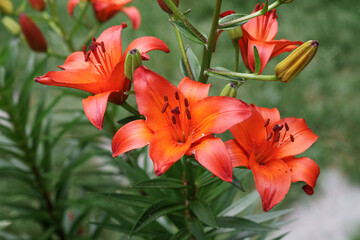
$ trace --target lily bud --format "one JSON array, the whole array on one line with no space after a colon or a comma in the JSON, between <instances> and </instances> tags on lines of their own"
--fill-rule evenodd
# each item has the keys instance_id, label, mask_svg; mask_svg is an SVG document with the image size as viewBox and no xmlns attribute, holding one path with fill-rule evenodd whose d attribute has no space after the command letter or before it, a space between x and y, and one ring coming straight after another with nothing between
<instances>
[{"instance_id":1,"label":"lily bud","mask_svg":"<svg viewBox=\"0 0 360 240\"><path fill-rule=\"evenodd\" d=\"M287 83L294 79L310 62L316 54L319 44L318 40L309 40L298 47L287 57L275 67L275 74L278 79L283 82Z\"/></svg>"},{"instance_id":2,"label":"lily bud","mask_svg":"<svg viewBox=\"0 0 360 240\"><path fill-rule=\"evenodd\" d=\"M33 21L27 16L23 13L20 16L19 21L21 28L21 29L30 48L35 51L40 52L46 52L47 50L47 44L46 40L41 31Z\"/></svg>"},{"instance_id":3,"label":"lily bud","mask_svg":"<svg viewBox=\"0 0 360 240\"><path fill-rule=\"evenodd\" d=\"M221 96L226 96L236 98L237 94L237 84L232 82L230 83L229 83L225 86L220 95Z\"/></svg>"},{"instance_id":4,"label":"lily bud","mask_svg":"<svg viewBox=\"0 0 360 240\"><path fill-rule=\"evenodd\" d=\"M130 80L132 80L134 71L140 66L142 65L142 58L140 53L137 49L133 49L128 52L125 60L124 73L126 78Z\"/></svg>"},{"instance_id":5,"label":"lily bud","mask_svg":"<svg viewBox=\"0 0 360 240\"><path fill-rule=\"evenodd\" d=\"M28 0L30 4L34 9L38 11L42 11L44 10L46 5L45 4L44 0Z\"/></svg>"},{"instance_id":6,"label":"lily bud","mask_svg":"<svg viewBox=\"0 0 360 240\"><path fill-rule=\"evenodd\" d=\"M14 20L10 17L8 16L4 16L1 21L5 27L11 34L16 36L17 35L19 34L21 30L19 24Z\"/></svg>"},{"instance_id":7,"label":"lily bud","mask_svg":"<svg viewBox=\"0 0 360 240\"><path fill-rule=\"evenodd\" d=\"M6 14L12 14L14 11L14 7L11 1L9 0L1 0L0 3L0 10Z\"/></svg>"},{"instance_id":8,"label":"lily bud","mask_svg":"<svg viewBox=\"0 0 360 240\"><path fill-rule=\"evenodd\" d=\"M170 14L172 13L172 12L163 1L164 0L157 0L158 3L161 8L161 9ZM179 2L179 0L172 0L172 1L178 8Z\"/></svg>"}]
</instances>

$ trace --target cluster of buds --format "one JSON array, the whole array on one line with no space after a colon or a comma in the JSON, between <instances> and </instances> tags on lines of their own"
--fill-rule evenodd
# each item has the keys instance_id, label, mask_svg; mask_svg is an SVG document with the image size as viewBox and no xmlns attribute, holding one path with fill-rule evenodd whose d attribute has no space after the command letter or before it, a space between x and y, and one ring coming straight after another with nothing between
<instances>
[{"instance_id":1,"label":"cluster of buds","mask_svg":"<svg viewBox=\"0 0 360 240\"><path fill-rule=\"evenodd\" d=\"M275 74L278 79L282 82L287 83L291 81L308 65L315 55L319 46L319 42L316 40L309 40L297 48L286 58L275 67Z\"/></svg>"},{"instance_id":2,"label":"cluster of buds","mask_svg":"<svg viewBox=\"0 0 360 240\"><path fill-rule=\"evenodd\" d=\"M138 67L142 65L142 58L140 52L137 50L139 49L131 49L127 54L125 61L124 71L125 77L131 81L132 81L133 75L133 74Z\"/></svg>"}]
</instances>

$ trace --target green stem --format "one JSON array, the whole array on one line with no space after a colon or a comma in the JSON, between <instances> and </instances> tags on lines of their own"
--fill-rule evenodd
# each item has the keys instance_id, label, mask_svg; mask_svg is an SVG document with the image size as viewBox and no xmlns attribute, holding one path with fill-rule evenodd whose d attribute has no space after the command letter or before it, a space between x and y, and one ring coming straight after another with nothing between
<instances>
[{"instance_id":1,"label":"green stem","mask_svg":"<svg viewBox=\"0 0 360 240\"><path fill-rule=\"evenodd\" d=\"M186 70L189 76L187 76L193 80L195 80L191 67L189 61L188 57L187 57L185 49L180 32L175 26L173 26L176 37L179 47Z\"/></svg>"},{"instance_id":2,"label":"green stem","mask_svg":"<svg viewBox=\"0 0 360 240\"><path fill-rule=\"evenodd\" d=\"M226 22L219 25L220 29L223 28L229 27L238 23L244 22L256 17L266 14L266 12L264 12L261 10L258 11L253 13L252 13L243 17ZM269 11L277 7L282 4L278 1L277 1L272 4L268 6L268 11Z\"/></svg>"},{"instance_id":3,"label":"green stem","mask_svg":"<svg viewBox=\"0 0 360 240\"><path fill-rule=\"evenodd\" d=\"M190 22L181 12L171 0L163 0L164 2L167 6L173 13L176 17L180 19L191 31L206 43L207 41L206 37L203 36Z\"/></svg>"},{"instance_id":4,"label":"green stem","mask_svg":"<svg viewBox=\"0 0 360 240\"><path fill-rule=\"evenodd\" d=\"M243 78L252 80L269 81L279 81L279 79L275 76L277 75L259 75L251 73L242 73L226 71L221 70L217 70L209 68L207 71L208 72L213 73L220 76L226 76L239 78ZM233 81L242 82L242 80L233 79Z\"/></svg>"},{"instance_id":5,"label":"green stem","mask_svg":"<svg viewBox=\"0 0 360 240\"><path fill-rule=\"evenodd\" d=\"M47 54L49 55L63 60L67 58L67 56L59 54L54 52L49 48L47 50Z\"/></svg>"},{"instance_id":6,"label":"green stem","mask_svg":"<svg viewBox=\"0 0 360 240\"><path fill-rule=\"evenodd\" d=\"M131 113L138 116L139 115L140 115L138 111L133 107L126 102L123 102L120 106L122 107Z\"/></svg>"},{"instance_id":7,"label":"green stem","mask_svg":"<svg viewBox=\"0 0 360 240\"><path fill-rule=\"evenodd\" d=\"M238 72L239 68L239 62L240 52L239 45L237 41L233 41L233 43L235 54L235 63L234 72Z\"/></svg>"},{"instance_id":8,"label":"green stem","mask_svg":"<svg viewBox=\"0 0 360 240\"><path fill-rule=\"evenodd\" d=\"M86 13L86 11L89 5L89 3L90 2L86 1L85 6L83 6L80 14L76 20L76 22L74 26L73 27L70 32L69 37L72 38L72 37L75 33L81 24L82 20L83 20Z\"/></svg>"},{"instance_id":9,"label":"green stem","mask_svg":"<svg viewBox=\"0 0 360 240\"><path fill-rule=\"evenodd\" d=\"M223 0L216 0L216 4L214 13L213 18L213 20L207 47L205 45L203 52L202 62L200 74L198 82L206 83L208 79L208 75L204 74L204 70L205 72L209 67L211 62L211 58L214 47L216 40L218 29L218 25L219 17L222 1Z\"/></svg>"}]
</instances>

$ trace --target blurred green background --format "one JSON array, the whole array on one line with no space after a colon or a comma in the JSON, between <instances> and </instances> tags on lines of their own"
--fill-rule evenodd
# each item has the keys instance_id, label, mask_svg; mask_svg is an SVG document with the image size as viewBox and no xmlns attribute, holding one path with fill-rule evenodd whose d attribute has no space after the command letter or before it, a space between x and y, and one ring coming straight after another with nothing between
<instances>
[{"instance_id":1,"label":"blurred green background","mask_svg":"<svg viewBox=\"0 0 360 240\"><path fill-rule=\"evenodd\" d=\"M360 182L360 164L357 156L360 155L360 99L359 95L360 85L360 43L360 29L359 24L360 2L355 0L340 1L336 0L296 0L292 3L280 6L277 10L278 14L279 31L275 39L284 39L304 41L314 39L320 41L320 46L316 56L308 67L294 80L288 84L278 83L267 83L255 81L248 81L238 90L238 98L250 103L269 108L277 107L280 111L282 117L294 117L305 118L308 124L320 139L303 155L314 159L320 166L322 173L328 169L336 169L342 172L346 179L357 186ZM167 54L160 52L150 52L151 59L144 65L159 73L176 85L181 79L179 65L180 55L172 28L168 21L168 17L157 5L155 0L135 0L132 5L138 8L142 15L142 24L138 31L132 31L130 22L124 14L119 14L104 24L95 36L108 27L126 21L129 26L122 34L123 46L127 46L133 39L143 36L155 36L163 40L169 47L171 52ZM191 7L191 13L187 14L191 22L207 34L212 16L214 1L206 1L180 0L180 6L183 11ZM228 34L223 34L219 39L216 51L213 55L212 67L219 66L233 69L234 52ZM250 13L258 1L224 0L222 10L234 10L239 13ZM39 22L39 26L45 32L50 33L45 35L51 48L56 52L65 55L69 53L55 34L51 33L45 23ZM74 21L66 12L66 0L57 1L60 13L60 17L66 27L70 28ZM82 110L81 101L74 97L63 100L61 108ZM212 85L211 94L217 96L225 85L225 81L209 77L209 81ZM270 61L262 74L272 74L275 65L283 59L288 53L284 53ZM291 205L301 193L299 184L295 190L293 186L288 197L283 205ZM56 70L56 66L62 64L63 60L49 57L44 73L51 70ZM25 43L22 44L19 65L24 65L31 54ZM0 41L2 45L14 39L1 24L0 29ZM185 43L190 45L200 60L202 47L184 39ZM79 49L86 30L81 29L75 39L75 44ZM45 87L49 95L58 94L59 90L55 87ZM26 11L30 16L39 14L27 6ZM44 87L34 83L36 92L41 92ZM39 61L46 56L38 53L35 58ZM322 190L318 188L314 196L321 195ZM88 14L92 19L92 11L88 8ZM19 5L21 1L14 0L14 5ZM75 8L75 15L79 14L79 9ZM94 134L98 134L94 129L90 129ZM76 133L82 135L81 129ZM319 181L323 180L320 175ZM130 102L134 100L131 96Z\"/></svg>"}]
</instances>

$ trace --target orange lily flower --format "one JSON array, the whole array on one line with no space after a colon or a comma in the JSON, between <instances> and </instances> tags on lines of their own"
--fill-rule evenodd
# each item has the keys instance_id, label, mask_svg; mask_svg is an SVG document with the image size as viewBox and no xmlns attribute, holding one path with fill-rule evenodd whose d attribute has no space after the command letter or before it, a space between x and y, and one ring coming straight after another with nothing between
<instances>
[{"instance_id":1,"label":"orange lily flower","mask_svg":"<svg viewBox=\"0 0 360 240\"><path fill-rule=\"evenodd\" d=\"M137 8L132 6L130 7L124 7L128 4L134 0L91 0L91 2L96 18L101 23L105 22L111 18L119 12L124 12L128 17L132 23L133 28L136 29L140 26L141 21L141 17L140 13ZM68 12L72 17L74 8L79 2L79 0L68 0Z\"/></svg>"},{"instance_id":2,"label":"orange lily flower","mask_svg":"<svg viewBox=\"0 0 360 240\"><path fill-rule=\"evenodd\" d=\"M256 188L260 195L264 211L268 211L281 201L287 193L292 182L302 181L307 184L302 188L307 194L312 195L320 171L318 166L314 161L307 157L295 158L294 156L302 153L312 145L318 138L307 125L304 119L301 119L292 117L280 119L280 113L276 108L270 109L259 107L252 105L253 109L253 113L252 117L230 128L230 130L235 139L225 142L233 163L233 167L244 166L252 170L254 176Z\"/></svg>"},{"instance_id":3,"label":"orange lily flower","mask_svg":"<svg viewBox=\"0 0 360 240\"><path fill-rule=\"evenodd\" d=\"M93 94L95 96L90 96L82 101L85 113L92 124L96 127L101 130L103 123L103 119L108 100L116 104L122 104L128 96L123 93L130 89L130 81L124 76L124 64L127 52L133 49L137 48L145 60L150 59L146 53L152 50L161 50L169 53L167 45L158 38L148 36L139 38L130 43L122 55L121 31L127 25L123 23L123 25L115 26L108 28L100 35L98 39L93 38L93 40L89 47L90 50L86 52L85 44L82 51L74 52L68 57L63 65L57 66L64 71L52 71L43 76L36 77L35 81L45 85L49 85L67 87L79 89Z\"/></svg>"},{"instance_id":4,"label":"orange lily flower","mask_svg":"<svg viewBox=\"0 0 360 240\"><path fill-rule=\"evenodd\" d=\"M239 44L243 61L246 67L250 69L253 73L255 71L254 46L256 46L259 54L261 65L259 74L261 73L265 67L268 62L274 57L284 52L288 52L292 50L304 42L298 41L291 41L284 39L278 40L274 40L275 37L278 31L278 26L276 9L273 9L264 15L253 18L243 25L242 24L243 33L243 37L239 40ZM264 4L261 7L258 3L255 8L254 12L258 11L262 9Z\"/></svg>"},{"instance_id":5,"label":"orange lily flower","mask_svg":"<svg viewBox=\"0 0 360 240\"><path fill-rule=\"evenodd\" d=\"M181 81L177 88L161 76L142 66L135 70L133 79L135 95L139 112L146 117L146 120L138 120L128 123L118 130L113 139L112 146L113 158L130 150L140 148L149 144L149 155L153 161L155 174L159 176L165 172L185 154L194 155L197 161L214 174L225 181L232 182L232 164L224 144L220 138L216 138L211 134L221 134L235 124L249 118L252 113L251 107L243 101L234 98L217 96L207 97L211 85L197 82L185 77Z\"/></svg>"}]
</instances>

